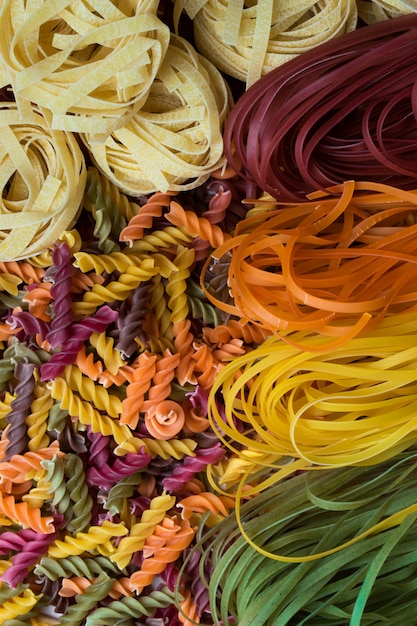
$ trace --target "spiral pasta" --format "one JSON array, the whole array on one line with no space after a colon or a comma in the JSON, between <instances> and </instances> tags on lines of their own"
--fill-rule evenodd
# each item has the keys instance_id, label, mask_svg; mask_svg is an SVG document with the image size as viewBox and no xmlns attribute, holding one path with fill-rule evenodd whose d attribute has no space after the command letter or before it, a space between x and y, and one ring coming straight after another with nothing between
<instances>
[{"instance_id":1,"label":"spiral pasta","mask_svg":"<svg viewBox=\"0 0 417 626\"><path fill-rule=\"evenodd\" d=\"M43 251L52 245L64 230L72 226L80 207L86 176L86 170L83 156L74 137L61 131L52 130L51 117L46 111L34 108L27 122L22 123L16 103L0 103L0 116L2 156L1 163L2 178L0 184L2 192L0 223L0 261L8 261L30 257Z\"/></svg>"}]
</instances>

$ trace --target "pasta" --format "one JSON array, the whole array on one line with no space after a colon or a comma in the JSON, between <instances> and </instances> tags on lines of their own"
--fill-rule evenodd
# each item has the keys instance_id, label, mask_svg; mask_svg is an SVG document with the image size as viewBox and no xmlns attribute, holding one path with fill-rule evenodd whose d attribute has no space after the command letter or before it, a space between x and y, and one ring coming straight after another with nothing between
<instances>
[{"instance_id":1,"label":"pasta","mask_svg":"<svg viewBox=\"0 0 417 626\"><path fill-rule=\"evenodd\" d=\"M65 229L70 228L76 218L80 205L86 177L86 170L83 156L74 137L61 131L52 130L51 116L47 111L36 108L30 109L27 123L22 123L16 103L4 103L0 104L0 113L2 157L2 177L1 182L2 196L0 222L0 261L17 260L41 253L54 243ZM3 34L1 41L7 46L8 36ZM8 180L15 181L7 188ZM7 19L3 16L2 27Z\"/></svg>"}]
</instances>

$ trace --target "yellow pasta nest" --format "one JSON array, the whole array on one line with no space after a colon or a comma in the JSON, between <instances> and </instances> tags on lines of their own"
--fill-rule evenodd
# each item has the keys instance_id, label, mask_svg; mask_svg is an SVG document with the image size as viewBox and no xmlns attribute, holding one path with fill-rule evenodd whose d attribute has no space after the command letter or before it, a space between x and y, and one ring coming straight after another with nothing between
<instances>
[{"instance_id":1,"label":"yellow pasta nest","mask_svg":"<svg viewBox=\"0 0 417 626\"><path fill-rule=\"evenodd\" d=\"M193 21L195 39L198 50L218 68L228 74L245 82L250 86L263 75L301 53L337 36L355 29L357 22L356 0L323 0L319 2L311 0L175 0L174 20L177 25L183 9Z\"/></svg>"},{"instance_id":2,"label":"yellow pasta nest","mask_svg":"<svg viewBox=\"0 0 417 626\"><path fill-rule=\"evenodd\" d=\"M65 230L71 227L77 216L82 200L86 179L86 168L83 155L72 133L51 130L51 114L35 107L29 111L26 119L22 123L17 104L4 102L0 106L0 182L1 194L0 217L0 261L20 260L42 252L54 243Z\"/></svg>"},{"instance_id":3,"label":"yellow pasta nest","mask_svg":"<svg viewBox=\"0 0 417 626\"><path fill-rule=\"evenodd\" d=\"M3 0L0 12L0 63L4 66L2 81L11 83L18 102L29 101L52 111L54 128L76 132L107 132L123 123L146 100L151 85L165 55L169 41L169 28L156 17L158 0L91 0L40 2L27 2L23 0Z\"/></svg>"},{"instance_id":4,"label":"yellow pasta nest","mask_svg":"<svg viewBox=\"0 0 417 626\"><path fill-rule=\"evenodd\" d=\"M410 2L406 0L358 0L358 12L361 19L368 24L370 24L383 21L411 13L417 9L415 2Z\"/></svg>"},{"instance_id":5,"label":"yellow pasta nest","mask_svg":"<svg viewBox=\"0 0 417 626\"><path fill-rule=\"evenodd\" d=\"M222 76L212 64L200 56L189 43L179 36L172 35L167 54L151 88L149 98L141 110L137 112L125 126L114 131L103 141L90 133L82 136L97 165L114 184L126 193L134 196L160 191L193 189L203 183L213 171L224 164L222 132L223 124L231 105L231 94Z\"/></svg>"}]
</instances>

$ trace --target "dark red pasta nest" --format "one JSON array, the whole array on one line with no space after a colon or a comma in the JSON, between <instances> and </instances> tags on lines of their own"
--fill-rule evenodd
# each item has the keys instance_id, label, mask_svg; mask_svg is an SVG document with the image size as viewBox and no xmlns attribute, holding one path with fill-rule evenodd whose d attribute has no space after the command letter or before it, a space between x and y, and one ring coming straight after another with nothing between
<instances>
[{"instance_id":1,"label":"dark red pasta nest","mask_svg":"<svg viewBox=\"0 0 417 626\"><path fill-rule=\"evenodd\" d=\"M282 201L299 201L306 193L351 179L365 178L374 182L381 182L407 189L415 187L417 180L417 14L405 16L362 28L318 47L274 70L260 80L241 97L229 116L224 135L226 153L230 163L248 182L248 195L253 195L257 186Z\"/></svg>"}]
</instances>

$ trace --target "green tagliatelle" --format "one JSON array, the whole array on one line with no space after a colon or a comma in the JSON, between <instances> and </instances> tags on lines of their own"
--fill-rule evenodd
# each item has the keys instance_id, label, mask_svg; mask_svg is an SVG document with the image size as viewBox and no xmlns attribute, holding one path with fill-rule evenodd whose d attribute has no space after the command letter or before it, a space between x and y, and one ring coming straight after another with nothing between
<instances>
[{"instance_id":1,"label":"green tagliatelle","mask_svg":"<svg viewBox=\"0 0 417 626\"><path fill-rule=\"evenodd\" d=\"M375 467L352 467L335 469L325 473L304 473L271 487L242 506L241 523L257 550L242 537L235 516L230 516L201 538L194 551L202 551L201 572L211 571L210 577L202 576L209 593L214 624L227 623L230 614L240 626L298 626L305 625L353 626L414 623L417 582L417 501L415 487L417 464L416 450L411 450Z\"/></svg>"}]
</instances>

